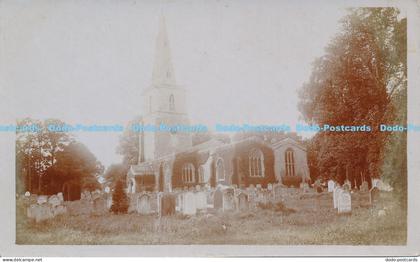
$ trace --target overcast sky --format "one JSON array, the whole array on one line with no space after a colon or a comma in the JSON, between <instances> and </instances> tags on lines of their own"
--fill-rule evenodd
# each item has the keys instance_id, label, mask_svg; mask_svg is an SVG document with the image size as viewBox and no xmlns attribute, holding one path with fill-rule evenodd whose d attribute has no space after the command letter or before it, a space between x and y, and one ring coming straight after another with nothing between
<instances>
[{"instance_id":1,"label":"overcast sky","mask_svg":"<svg viewBox=\"0 0 420 262\"><path fill-rule=\"evenodd\" d=\"M332 4L316 5L311 2L295 1L190 1L17 1L3 2L1 10L2 51L1 78L3 109L13 108L10 119L25 117L40 118L59 118L71 124L124 124L136 115L141 114L141 91L151 84L154 50L160 13L165 16L177 83L186 89L191 122L212 126L216 123L235 124L249 123L256 124L295 124L299 119L297 91L309 77L313 60L323 54L325 46L338 30L338 21L345 13L344 7ZM118 141L118 133L78 133L77 135L106 166L121 159L115 152Z\"/></svg>"}]
</instances>

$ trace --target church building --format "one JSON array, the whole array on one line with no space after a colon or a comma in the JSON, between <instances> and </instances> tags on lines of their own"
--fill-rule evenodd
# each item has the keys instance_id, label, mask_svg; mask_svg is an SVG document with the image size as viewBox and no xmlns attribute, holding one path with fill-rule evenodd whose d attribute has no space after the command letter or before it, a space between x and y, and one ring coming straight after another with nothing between
<instances>
[{"instance_id":1,"label":"church building","mask_svg":"<svg viewBox=\"0 0 420 262\"><path fill-rule=\"evenodd\" d=\"M138 164L130 167L127 177L128 192L133 193L143 191L160 191L169 192L176 188L189 188L198 185L215 187L219 185L246 187L259 184L264 187L271 183L296 184L309 181L309 170L307 164L306 150L297 136L284 134L275 138L268 138L260 135L250 136L230 142L213 139L193 146L191 132L150 132L144 131L139 134L139 157ZM159 30L157 37L151 86L143 91L142 125L151 125L156 126L165 125L170 126L181 125L186 126L190 125L186 103L186 90L177 84L174 71L164 17L160 17Z\"/></svg>"}]
</instances>

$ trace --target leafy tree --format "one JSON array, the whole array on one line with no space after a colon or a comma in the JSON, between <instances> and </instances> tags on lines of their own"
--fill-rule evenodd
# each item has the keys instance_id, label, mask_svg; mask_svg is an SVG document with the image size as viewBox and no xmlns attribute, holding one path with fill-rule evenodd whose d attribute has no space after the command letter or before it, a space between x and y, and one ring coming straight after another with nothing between
<instances>
[{"instance_id":1,"label":"leafy tree","mask_svg":"<svg viewBox=\"0 0 420 262\"><path fill-rule=\"evenodd\" d=\"M112 200L113 202L111 207L111 211L116 214L123 213L127 213L129 205L129 202L128 197L124 189L124 183L121 179L116 182L114 191L112 196Z\"/></svg>"},{"instance_id":2,"label":"leafy tree","mask_svg":"<svg viewBox=\"0 0 420 262\"><path fill-rule=\"evenodd\" d=\"M105 172L103 177L104 177L105 180L107 185L111 186L109 187L114 187L116 182L120 180L124 180L125 181L129 166L126 165L122 163L120 164L113 164L108 167Z\"/></svg>"},{"instance_id":3,"label":"leafy tree","mask_svg":"<svg viewBox=\"0 0 420 262\"><path fill-rule=\"evenodd\" d=\"M335 176L336 180L342 181L347 174L352 182L356 179L360 184L360 175L363 174L368 177L379 177L383 166L386 153L385 147L389 142L390 137L388 133L379 131L379 124L398 121L395 115L395 94L403 92L406 81L406 70L405 45L404 38L406 34L405 19L399 19L399 11L394 8L359 8L349 10L349 14L341 20L342 30L326 48L326 54L315 61L311 77L301 90L299 108L305 120L309 123L321 125L327 124L332 126L345 125L369 125L373 128L372 132L320 132L314 137L311 149L315 154L312 159L320 175L328 177ZM406 109L406 103L402 102L397 107Z\"/></svg>"},{"instance_id":4,"label":"leafy tree","mask_svg":"<svg viewBox=\"0 0 420 262\"><path fill-rule=\"evenodd\" d=\"M133 120L129 121L123 133L119 139L119 144L117 148L117 153L123 156L123 163L126 165L134 165L138 163L139 153L139 136L140 132L133 130L133 125L139 125L142 123L142 119L139 115L133 119Z\"/></svg>"}]
</instances>

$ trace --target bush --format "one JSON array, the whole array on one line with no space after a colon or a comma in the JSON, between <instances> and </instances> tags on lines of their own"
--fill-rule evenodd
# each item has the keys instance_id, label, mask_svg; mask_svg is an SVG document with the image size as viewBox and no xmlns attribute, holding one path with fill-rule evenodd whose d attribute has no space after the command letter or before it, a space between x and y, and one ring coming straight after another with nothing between
<instances>
[{"instance_id":1,"label":"bush","mask_svg":"<svg viewBox=\"0 0 420 262\"><path fill-rule=\"evenodd\" d=\"M112 196L112 201L111 212L118 214L121 213L127 213L129 205L128 197L124 189L124 183L122 180L118 180L115 186L114 192Z\"/></svg>"}]
</instances>

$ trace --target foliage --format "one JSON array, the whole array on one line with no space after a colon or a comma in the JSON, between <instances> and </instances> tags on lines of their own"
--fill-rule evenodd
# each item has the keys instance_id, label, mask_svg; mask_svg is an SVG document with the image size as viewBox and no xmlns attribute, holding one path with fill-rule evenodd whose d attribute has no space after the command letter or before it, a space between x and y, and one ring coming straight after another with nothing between
<instances>
[{"instance_id":1,"label":"foliage","mask_svg":"<svg viewBox=\"0 0 420 262\"><path fill-rule=\"evenodd\" d=\"M128 165L134 165L138 163L139 157L139 139L140 139L138 130L133 129L133 126L141 125L142 121L142 117L138 116L129 121L123 133L119 139L119 144L117 148L117 153L123 156L123 164Z\"/></svg>"},{"instance_id":2,"label":"foliage","mask_svg":"<svg viewBox=\"0 0 420 262\"><path fill-rule=\"evenodd\" d=\"M124 183L121 179L116 182L114 191L112 197L112 203L111 210L113 213L120 214L127 213L129 205L129 202L128 197L124 189Z\"/></svg>"},{"instance_id":3,"label":"foliage","mask_svg":"<svg viewBox=\"0 0 420 262\"><path fill-rule=\"evenodd\" d=\"M329 177L334 176L341 181L349 169L353 172L348 173L350 180L359 179L361 174L373 177L379 177L384 163L385 148L390 139L388 133L379 131L379 124L384 123L396 123L395 112L396 105L393 101L396 93L401 92L406 84L406 56L405 44L406 30L404 24L406 19L398 19L399 11L394 8L359 8L349 10L349 14L341 20L342 30L326 48L326 54L315 61L311 77L301 90L299 108L305 120L309 123L318 125L322 127L326 124L333 126L349 126L368 125L372 127L372 132L318 132L309 146L310 151L308 155L310 168L317 169L318 175ZM398 108L406 108L406 103L399 103Z\"/></svg>"},{"instance_id":4,"label":"foliage","mask_svg":"<svg viewBox=\"0 0 420 262\"><path fill-rule=\"evenodd\" d=\"M128 166L124 164L111 164L106 170L103 176L106 182L110 187L114 187L116 182L119 180L125 180L128 170L129 166Z\"/></svg>"}]
</instances>

